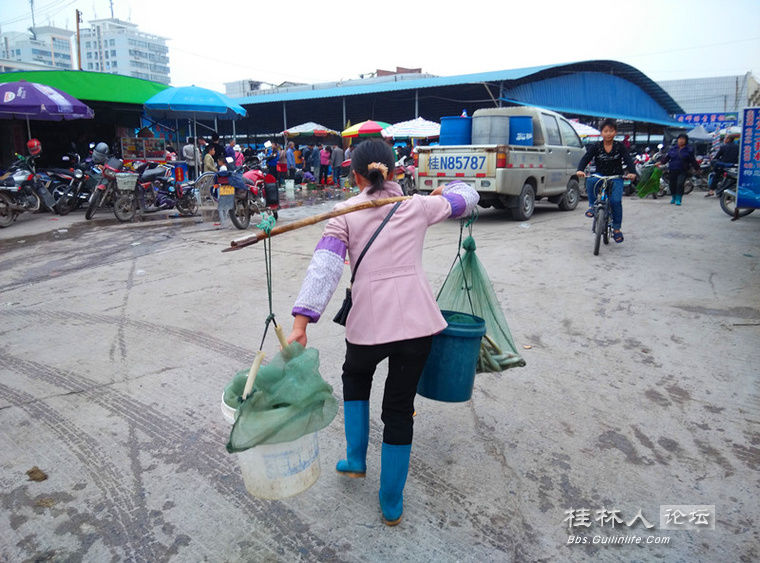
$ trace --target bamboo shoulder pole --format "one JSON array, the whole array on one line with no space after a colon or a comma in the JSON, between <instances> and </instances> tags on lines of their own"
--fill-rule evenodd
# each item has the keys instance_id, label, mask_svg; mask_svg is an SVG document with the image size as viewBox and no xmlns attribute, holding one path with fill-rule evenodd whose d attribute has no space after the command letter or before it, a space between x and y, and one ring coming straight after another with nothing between
<instances>
[{"instance_id":1,"label":"bamboo shoulder pole","mask_svg":"<svg viewBox=\"0 0 760 563\"><path fill-rule=\"evenodd\" d=\"M341 215L375 207L379 207L400 201L411 199L412 196L398 196L396 197L384 198L372 200L353 206L340 209L312 216L280 226L275 227L268 236L264 231L259 231L251 235L232 240L229 247L224 249L222 252L227 252L237 250L256 243L263 239L315 224Z\"/></svg>"}]
</instances>

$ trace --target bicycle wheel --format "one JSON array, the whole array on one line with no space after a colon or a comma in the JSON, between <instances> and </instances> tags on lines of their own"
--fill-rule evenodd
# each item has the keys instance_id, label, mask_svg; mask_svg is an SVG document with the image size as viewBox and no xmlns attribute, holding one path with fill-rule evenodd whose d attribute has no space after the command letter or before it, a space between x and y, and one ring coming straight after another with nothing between
<instances>
[{"instance_id":1,"label":"bicycle wheel","mask_svg":"<svg viewBox=\"0 0 760 563\"><path fill-rule=\"evenodd\" d=\"M594 246L594 255L598 255L603 234L607 232L607 220L605 208L601 207L596 210L594 222L595 241Z\"/></svg>"},{"instance_id":2,"label":"bicycle wheel","mask_svg":"<svg viewBox=\"0 0 760 563\"><path fill-rule=\"evenodd\" d=\"M608 205L605 209L605 222L604 222L602 235L604 244L608 245L609 243L611 227L611 211Z\"/></svg>"}]
</instances>

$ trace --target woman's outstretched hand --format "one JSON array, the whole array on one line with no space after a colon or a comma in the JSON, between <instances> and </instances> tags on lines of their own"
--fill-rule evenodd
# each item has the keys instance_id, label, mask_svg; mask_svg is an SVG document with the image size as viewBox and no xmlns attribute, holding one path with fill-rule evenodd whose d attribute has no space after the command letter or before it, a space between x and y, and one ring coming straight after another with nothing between
<instances>
[{"instance_id":1,"label":"woman's outstretched hand","mask_svg":"<svg viewBox=\"0 0 760 563\"><path fill-rule=\"evenodd\" d=\"M307 346L307 341L306 328L310 319L303 315L295 315L292 331L287 340L289 344L296 341L305 347Z\"/></svg>"}]
</instances>

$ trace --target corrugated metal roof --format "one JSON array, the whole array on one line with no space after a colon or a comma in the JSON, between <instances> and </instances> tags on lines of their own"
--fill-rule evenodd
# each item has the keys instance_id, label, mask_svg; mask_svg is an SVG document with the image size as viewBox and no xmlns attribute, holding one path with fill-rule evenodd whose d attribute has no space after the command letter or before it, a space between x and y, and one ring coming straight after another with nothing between
<instances>
[{"instance_id":1,"label":"corrugated metal roof","mask_svg":"<svg viewBox=\"0 0 760 563\"><path fill-rule=\"evenodd\" d=\"M559 64L441 77L412 78L408 75L397 75L383 81L373 79L371 83L359 80L342 84L338 83L316 84L256 95L238 99L240 105L256 105L266 103L355 96L397 91L485 83L502 83L509 87L515 87L528 82L582 72L596 72L618 77L637 86L657 103L667 114L684 113L680 107L667 92L636 68L618 61L602 60L593 60Z\"/></svg>"},{"instance_id":2,"label":"corrugated metal roof","mask_svg":"<svg viewBox=\"0 0 760 563\"><path fill-rule=\"evenodd\" d=\"M374 81L370 83L362 83L362 81L352 81L344 86L339 83L315 84L302 87L289 88L285 91L277 91L270 94L264 93L236 99L241 105L326 98L369 94L405 90L410 90L443 86L448 86L519 79L553 67L555 65L545 66L441 77L432 77L412 79L407 76L392 76L386 81Z\"/></svg>"}]
</instances>

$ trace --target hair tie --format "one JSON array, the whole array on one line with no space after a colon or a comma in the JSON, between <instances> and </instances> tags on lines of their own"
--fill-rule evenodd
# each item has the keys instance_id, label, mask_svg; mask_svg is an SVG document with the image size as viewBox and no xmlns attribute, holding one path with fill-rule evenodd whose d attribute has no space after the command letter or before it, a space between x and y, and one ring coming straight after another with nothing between
<instances>
[{"instance_id":1,"label":"hair tie","mask_svg":"<svg viewBox=\"0 0 760 563\"><path fill-rule=\"evenodd\" d=\"M388 168L385 164L378 162L372 162L367 166L368 172L372 170L379 170L382 175L384 180L387 180L388 174Z\"/></svg>"}]
</instances>

